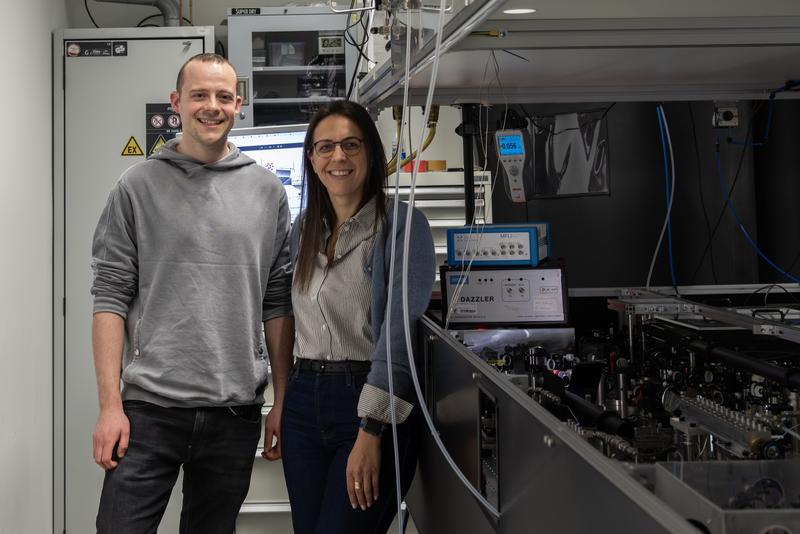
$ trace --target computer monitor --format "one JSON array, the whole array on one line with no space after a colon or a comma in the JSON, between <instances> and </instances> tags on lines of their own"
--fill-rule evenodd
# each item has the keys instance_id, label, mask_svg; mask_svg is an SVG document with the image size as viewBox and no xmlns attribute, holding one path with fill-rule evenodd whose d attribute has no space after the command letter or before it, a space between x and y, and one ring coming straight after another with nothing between
<instances>
[{"instance_id":1,"label":"computer monitor","mask_svg":"<svg viewBox=\"0 0 800 534\"><path fill-rule=\"evenodd\" d=\"M302 185L304 160L303 153L303 144L308 124L294 124L292 125L266 126L246 128L236 128L231 130L227 139L241 150L240 151L253 159L260 165L277 175L283 184L287 194L292 223L300 212L302 200Z\"/></svg>"}]
</instances>

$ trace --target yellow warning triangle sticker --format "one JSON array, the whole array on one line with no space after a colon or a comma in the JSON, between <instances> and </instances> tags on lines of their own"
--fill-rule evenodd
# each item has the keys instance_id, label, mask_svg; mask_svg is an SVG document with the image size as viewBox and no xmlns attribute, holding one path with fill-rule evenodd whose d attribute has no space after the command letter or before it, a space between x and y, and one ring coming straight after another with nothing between
<instances>
[{"instance_id":1,"label":"yellow warning triangle sticker","mask_svg":"<svg viewBox=\"0 0 800 534\"><path fill-rule=\"evenodd\" d=\"M144 154L138 143L132 135L128 141L126 145L123 149L121 155L124 156L143 156Z\"/></svg>"},{"instance_id":2,"label":"yellow warning triangle sticker","mask_svg":"<svg viewBox=\"0 0 800 534\"><path fill-rule=\"evenodd\" d=\"M166 140L164 139L163 135L159 135L159 136L151 149L149 153L151 155L158 151L160 148L166 144Z\"/></svg>"}]
</instances>

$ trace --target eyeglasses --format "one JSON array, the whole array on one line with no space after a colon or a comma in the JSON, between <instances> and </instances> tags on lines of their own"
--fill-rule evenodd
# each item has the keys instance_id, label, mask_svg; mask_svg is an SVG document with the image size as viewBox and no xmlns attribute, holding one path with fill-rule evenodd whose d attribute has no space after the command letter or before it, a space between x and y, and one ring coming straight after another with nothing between
<instances>
[{"instance_id":1,"label":"eyeglasses","mask_svg":"<svg viewBox=\"0 0 800 534\"><path fill-rule=\"evenodd\" d=\"M354 156L360 153L363 145L363 140L355 137L349 137L337 142L326 140L321 140L313 143L313 149L317 156L325 158L332 156L335 150L336 145L339 145L344 154L350 156Z\"/></svg>"}]
</instances>

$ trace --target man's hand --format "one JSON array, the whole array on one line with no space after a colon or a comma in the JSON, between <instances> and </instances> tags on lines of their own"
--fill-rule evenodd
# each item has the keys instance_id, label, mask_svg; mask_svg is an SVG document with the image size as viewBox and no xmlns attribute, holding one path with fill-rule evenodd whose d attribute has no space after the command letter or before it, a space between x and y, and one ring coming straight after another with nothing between
<instances>
[{"instance_id":1,"label":"man's hand","mask_svg":"<svg viewBox=\"0 0 800 534\"><path fill-rule=\"evenodd\" d=\"M346 485L350 503L354 509L358 506L363 510L372 505L379 496L379 482L381 459L381 437L359 430L357 438L349 457L346 469Z\"/></svg>"},{"instance_id":2,"label":"man's hand","mask_svg":"<svg viewBox=\"0 0 800 534\"><path fill-rule=\"evenodd\" d=\"M264 436L264 445L262 457L268 460L276 460L281 458L280 428L283 403L287 387L289 371L291 369L293 360L292 351L294 343L294 319L290 316L279 316L264 322L265 339L269 356L272 376L273 398L273 406L265 419ZM275 437L275 445L272 444Z\"/></svg>"},{"instance_id":3,"label":"man's hand","mask_svg":"<svg viewBox=\"0 0 800 534\"><path fill-rule=\"evenodd\" d=\"M128 447L130 431L129 421L121 406L102 410L97 420L93 435L93 454L95 462L105 470L115 469L119 462L113 458L116 446L116 456L120 459L124 457Z\"/></svg>"},{"instance_id":4,"label":"man's hand","mask_svg":"<svg viewBox=\"0 0 800 534\"><path fill-rule=\"evenodd\" d=\"M96 463L107 470L115 468L118 463L113 457L115 445L117 448L116 455L120 458L124 456L128 446L130 427L129 421L123 410L120 389L121 356L124 345L124 319L118 314L107 312L98 312L93 315L92 332L93 351L97 381L100 412L93 435L93 456Z\"/></svg>"},{"instance_id":5,"label":"man's hand","mask_svg":"<svg viewBox=\"0 0 800 534\"><path fill-rule=\"evenodd\" d=\"M277 460L281 458L280 426L282 410L282 406L275 404L270 410L265 419L264 426L264 441L262 457L271 461Z\"/></svg>"}]
</instances>

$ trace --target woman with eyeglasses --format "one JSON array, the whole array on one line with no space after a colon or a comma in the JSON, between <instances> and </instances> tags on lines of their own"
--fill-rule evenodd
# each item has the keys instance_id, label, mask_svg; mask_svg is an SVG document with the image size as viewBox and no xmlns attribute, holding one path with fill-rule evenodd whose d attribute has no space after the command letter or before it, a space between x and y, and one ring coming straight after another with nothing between
<instances>
[{"instance_id":1,"label":"woman with eyeglasses","mask_svg":"<svg viewBox=\"0 0 800 534\"><path fill-rule=\"evenodd\" d=\"M348 101L335 101L317 112L311 120L305 140L304 188L307 206L293 225L290 247L294 266L292 297L296 331L293 366L283 406L280 440L284 471L290 498L294 534L385 533L397 511L387 352L391 353L394 405L401 476L401 494L405 494L413 476L417 457L417 409L404 336L401 286L402 246L405 232L411 232L408 280L411 327L426 309L434 281L435 261L430 225L420 211L414 210L410 229L404 227L408 205L399 204L397 228L392 229L392 211L384 192L387 177L385 152L373 120L362 106ZM397 239L392 301L387 303L392 235ZM386 319L387 308L391 307L390 339L387 344Z\"/></svg>"}]
</instances>

